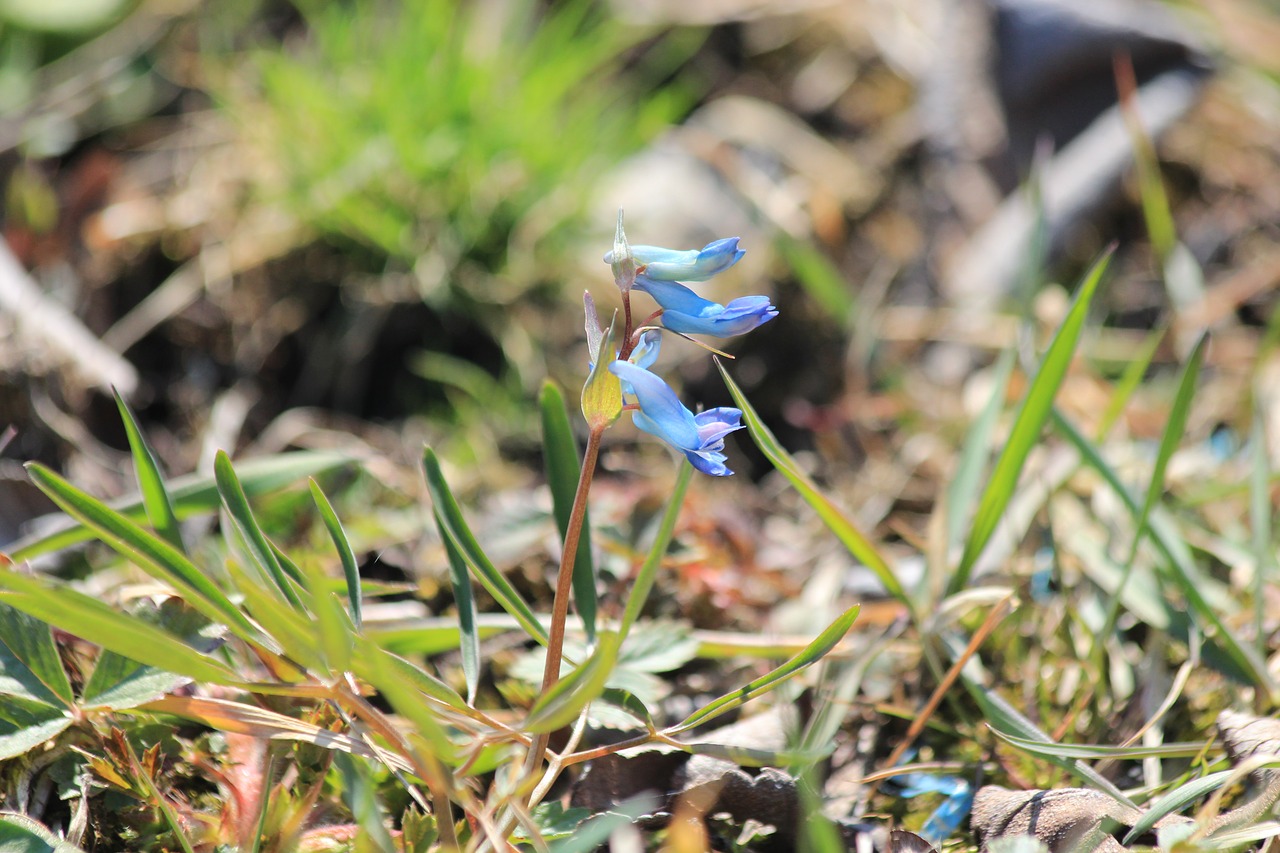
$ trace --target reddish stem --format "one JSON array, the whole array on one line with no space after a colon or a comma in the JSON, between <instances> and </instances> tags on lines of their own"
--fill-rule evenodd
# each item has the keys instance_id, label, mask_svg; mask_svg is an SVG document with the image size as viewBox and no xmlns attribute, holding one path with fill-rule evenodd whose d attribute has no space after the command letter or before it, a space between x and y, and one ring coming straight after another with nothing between
<instances>
[{"instance_id":1,"label":"reddish stem","mask_svg":"<svg viewBox=\"0 0 1280 853\"><path fill-rule=\"evenodd\" d=\"M558 575L541 690L544 695L558 681L563 654L564 635L572 589L572 582L578 547L585 521L588 495L596 466L604 428L593 428L589 434L585 454L566 532ZM534 767L543 760L548 739L547 735L539 735L531 747L537 757Z\"/></svg>"}]
</instances>

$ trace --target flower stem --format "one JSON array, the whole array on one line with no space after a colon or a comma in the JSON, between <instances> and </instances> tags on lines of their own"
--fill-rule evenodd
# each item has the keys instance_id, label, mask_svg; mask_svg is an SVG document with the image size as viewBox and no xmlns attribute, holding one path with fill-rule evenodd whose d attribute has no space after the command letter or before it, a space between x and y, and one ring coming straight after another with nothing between
<instances>
[{"instance_id":1,"label":"flower stem","mask_svg":"<svg viewBox=\"0 0 1280 853\"><path fill-rule=\"evenodd\" d=\"M633 331L633 317L629 291L624 291L621 296L624 312L624 329L621 349L617 358L625 361L629 358L636 344L632 339Z\"/></svg>"},{"instance_id":2,"label":"flower stem","mask_svg":"<svg viewBox=\"0 0 1280 853\"><path fill-rule=\"evenodd\" d=\"M595 428L589 434L585 454L564 540L553 607L546 658L541 690L544 695L558 681L563 655L564 634L572 588L572 582L578 547L585 521L588 495L596 466L604 428ZM544 734L537 737L531 747L532 761L525 768L529 773L542 762L549 737Z\"/></svg>"}]
</instances>

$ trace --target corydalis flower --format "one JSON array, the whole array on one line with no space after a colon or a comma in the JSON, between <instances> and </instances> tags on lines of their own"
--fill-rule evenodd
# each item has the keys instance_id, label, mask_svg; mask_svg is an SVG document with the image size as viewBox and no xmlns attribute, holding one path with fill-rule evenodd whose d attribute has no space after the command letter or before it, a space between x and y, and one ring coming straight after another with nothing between
<instances>
[{"instance_id":1,"label":"corydalis flower","mask_svg":"<svg viewBox=\"0 0 1280 853\"><path fill-rule=\"evenodd\" d=\"M738 248L739 237L717 239L700 250L690 250L682 251L643 245L630 246L630 253L636 264L641 265L643 274L656 281L704 281L733 266L746 252ZM604 256L605 263L614 264L616 251L611 251Z\"/></svg>"},{"instance_id":2,"label":"corydalis flower","mask_svg":"<svg viewBox=\"0 0 1280 853\"><path fill-rule=\"evenodd\" d=\"M683 334L701 334L723 337L740 335L753 330L777 316L778 312L767 296L750 296L738 298L725 305L706 300L678 282L654 280L646 272L635 278L634 288L649 294L663 309L662 322L664 327Z\"/></svg>"},{"instance_id":3,"label":"corydalis flower","mask_svg":"<svg viewBox=\"0 0 1280 853\"><path fill-rule=\"evenodd\" d=\"M697 470L713 476L726 476L734 473L725 465L724 442L726 434L741 428L742 411L731 407L716 408L695 415L681 403L672 390L660 377L634 364L618 360L608 367L623 382L628 394L634 395L640 408L633 412L633 421L638 428L663 440L683 453Z\"/></svg>"}]
</instances>

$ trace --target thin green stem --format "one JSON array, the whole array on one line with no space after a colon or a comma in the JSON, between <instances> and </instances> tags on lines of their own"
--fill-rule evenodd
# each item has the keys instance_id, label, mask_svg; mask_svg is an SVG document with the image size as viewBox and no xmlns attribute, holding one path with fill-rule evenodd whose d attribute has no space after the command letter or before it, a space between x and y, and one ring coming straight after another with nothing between
<instances>
[{"instance_id":1,"label":"thin green stem","mask_svg":"<svg viewBox=\"0 0 1280 853\"><path fill-rule=\"evenodd\" d=\"M603 428L594 428L589 434L581 472L564 540L553 607L545 665L541 689L544 694L558 681L563 655L563 641L572 588L574 566L587 509L587 501L603 435ZM550 735L544 734L537 737L531 747L530 760L526 766L526 775L541 765Z\"/></svg>"}]
</instances>

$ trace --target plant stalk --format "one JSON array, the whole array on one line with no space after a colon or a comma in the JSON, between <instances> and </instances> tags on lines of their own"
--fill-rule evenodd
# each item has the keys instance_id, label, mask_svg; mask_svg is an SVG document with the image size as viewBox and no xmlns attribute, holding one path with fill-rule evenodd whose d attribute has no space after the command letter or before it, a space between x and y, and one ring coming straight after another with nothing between
<instances>
[{"instance_id":1,"label":"plant stalk","mask_svg":"<svg viewBox=\"0 0 1280 853\"><path fill-rule=\"evenodd\" d=\"M541 690L544 694L558 682L563 655L563 645L566 622L572 590L572 581L578 546L585 521L588 494L596 467L604 429L595 427L589 434L585 454L565 536L554 601ZM526 773L531 773L543 760L549 737L548 733L536 736L531 748L531 760L526 766Z\"/></svg>"}]
</instances>

